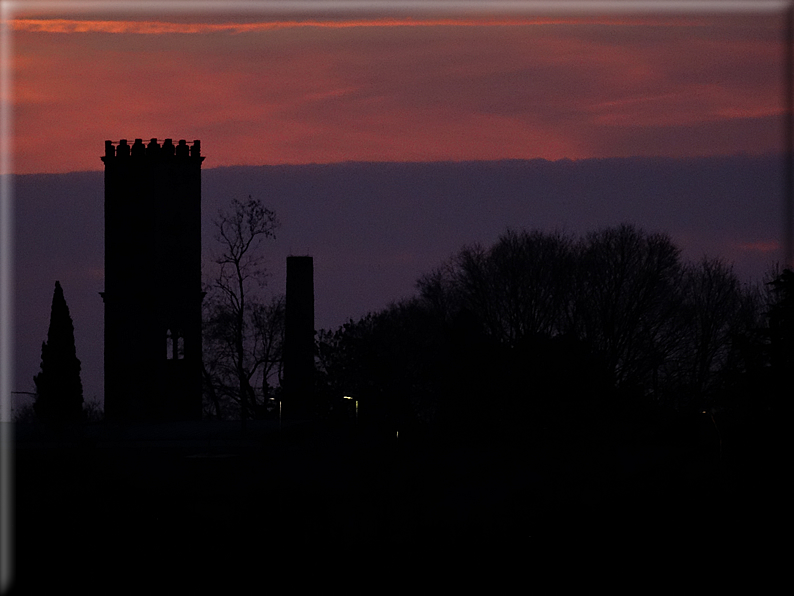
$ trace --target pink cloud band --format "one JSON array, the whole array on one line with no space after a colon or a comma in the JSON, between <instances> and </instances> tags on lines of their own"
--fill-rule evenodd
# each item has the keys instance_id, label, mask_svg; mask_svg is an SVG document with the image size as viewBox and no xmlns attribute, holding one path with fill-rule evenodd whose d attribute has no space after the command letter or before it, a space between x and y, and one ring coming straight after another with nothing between
<instances>
[{"instance_id":1,"label":"pink cloud band","mask_svg":"<svg viewBox=\"0 0 794 596\"><path fill-rule=\"evenodd\" d=\"M641 24L665 26L684 25L690 26L694 24L682 18L666 18L648 19L643 21L614 18L523 18L501 19L487 18L465 19L442 18L438 19L381 18L375 19L332 20L296 20L284 21L208 23L204 22L188 23L160 21L115 20L33 19L14 19L10 22L12 30L39 33L104 33L127 34L201 34L225 32L234 34L297 28L326 28L335 29L365 27L459 27L518 26L595 24L612 26Z\"/></svg>"}]
</instances>

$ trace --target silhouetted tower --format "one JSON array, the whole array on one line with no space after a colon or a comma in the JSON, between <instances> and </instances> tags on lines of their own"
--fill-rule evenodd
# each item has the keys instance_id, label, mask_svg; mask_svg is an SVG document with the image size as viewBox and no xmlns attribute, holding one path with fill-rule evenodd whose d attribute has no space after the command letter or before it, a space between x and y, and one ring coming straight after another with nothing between
<instances>
[{"instance_id":1,"label":"silhouetted tower","mask_svg":"<svg viewBox=\"0 0 794 596\"><path fill-rule=\"evenodd\" d=\"M283 388L284 400L284 416L292 418L296 418L312 416L315 412L314 393L314 312L313 259L309 256L289 256L287 261L286 305L285 322Z\"/></svg>"},{"instance_id":2,"label":"silhouetted tower","mask_svg":"<svg viewBox=\"0 0 794 596\"><path fill-rule=\"evenodd\" d=\"M201 288L201 168L200 143L197 139L190 146L182 139L175 147L169 138L160 145L155 138L146 145L138 138L131 147L124 138L117 144L106 140L103 161L105 165L105 290L102 294L105 307L105 416L108 421L200 419L201 415L201 306L203 295Z\"/></svg>"}]
</instances>

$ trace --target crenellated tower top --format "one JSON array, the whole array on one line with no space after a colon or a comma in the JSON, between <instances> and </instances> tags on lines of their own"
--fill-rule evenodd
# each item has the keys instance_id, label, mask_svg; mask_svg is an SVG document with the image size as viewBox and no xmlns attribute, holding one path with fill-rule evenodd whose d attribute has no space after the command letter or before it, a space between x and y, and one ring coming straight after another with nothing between
<instances>
[{"instance_id":1,"label":"crenellated tower top","mask_svg":"<svg viewBox=\"0 0 794 596\"><path fill-rule=\"evenodd\" d=\"M200 140L194 140L191 145L184 139L178 141L178 145L174 145L172 139L166 138L161 145L156 138L152 138L147 145L139 138L130 146L125 138L116 143L110 140L105 140L105 154L102 158L102 162L114 158L139 158L144 157L148 158L171 159L175 158L180 159L189 158L202 160L204 159L200 154Z\"/></svg>"}]
</instances>

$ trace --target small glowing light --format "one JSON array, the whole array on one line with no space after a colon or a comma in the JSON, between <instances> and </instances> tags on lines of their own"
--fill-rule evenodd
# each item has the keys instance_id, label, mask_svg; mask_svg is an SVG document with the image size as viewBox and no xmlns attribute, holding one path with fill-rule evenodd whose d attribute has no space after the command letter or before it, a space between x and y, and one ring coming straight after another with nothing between
<instances>
[{"instance_id":1,"label":"small glowing light","mask_svg":"<svg viewBox=\"0 0 794 596\"><path fill-rule=\"evenodd\" d=\"M352 400L354 398L350 396L343 396L343 400L344 399Z\"/></svg>"},{"instance_id":2,"label":"small glowing light","mask_svg":"<svg viewBox=\"0 0 794 596\"><path fill-rule=\"evenodd\" d=\"M396 438L399 438L399 431L396 431Z\"/></svg>"}]
</instances>

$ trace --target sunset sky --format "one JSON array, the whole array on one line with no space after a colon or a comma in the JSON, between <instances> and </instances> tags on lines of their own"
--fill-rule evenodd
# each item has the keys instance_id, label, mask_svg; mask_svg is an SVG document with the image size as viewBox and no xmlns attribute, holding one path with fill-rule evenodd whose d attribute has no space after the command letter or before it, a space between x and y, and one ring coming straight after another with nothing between
<instances>
[{"instance_id":1,"label":"sunset sky","mask_svg":"<svg viewBox=\"0 0 794 596\"><path fill-rule=\"evenodd\" d=\"M155 136L200 139L210 156L204 167L248 164L321 163L351 160L390 161L487 160L509 158L575 159L622 156L696 156L781 150L783 3L751 2L759 11L735 11L735 3L714 3L698 10L643 12L630 2L623 14L608 4L592 14L569 10L548 14L525 2L525 9L488 13L412 11L331 11L325 15L247 10L168 12L165 8L109 11L48 10L21 9L13 20L14 172L49 173L101 169L102 140Z\"/></svg>"},{"instance_id":2,"label":"sunset sky","mask_svg":"<svg viewBox=\"0 0 794 596\"><path fill-rule=\"evenodd\" d=\"M468 242L493 242L507 227L557 229L576 234L625 221L670 234L688 260L717 255L735 263L743 278L758 277L780 256L784 119L784 2L678 3L612 2L534 3L499 3L500 11L485 12L486 3L416 3L341 3L319 1L312 3L232 3L30 2L4 6L11 59L4 67L11 83L14 186L15 390L31 391L47 329L54 280L60 280L73 316L86 399L102 398L103 261L102 156L105 140L148 138L201 139L204 162L202 209L205 254L211 254L211 218L232 196L256 195L276 210L283 224L268 256L272 292L283 292L285 258L289 253L314 255L317 328L332 328L413 292L415 280ZM380 167L297 168L301 165L346 162L460 162L540 158L557 163ZM275 166L283 163L293 168L233 169L219 166Z\"/></svg>"}]
</instances>

